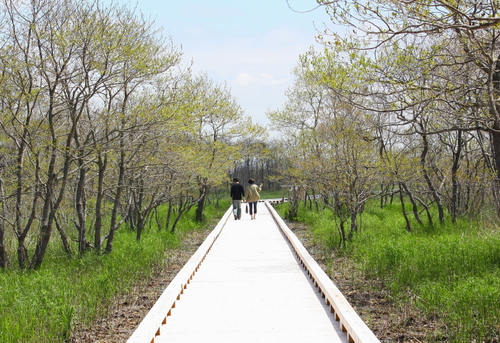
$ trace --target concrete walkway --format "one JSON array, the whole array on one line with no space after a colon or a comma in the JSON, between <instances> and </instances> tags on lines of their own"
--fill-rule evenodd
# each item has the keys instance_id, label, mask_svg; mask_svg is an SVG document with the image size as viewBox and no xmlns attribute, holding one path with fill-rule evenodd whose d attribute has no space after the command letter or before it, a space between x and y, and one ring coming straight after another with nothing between
<instances>
[{"instance_id":1,"label":"concrete walkway","mask_svg":"<svg viewBox=\"0 0 500 343\"><path fill-rule=\"evenodd\" d=\"M295 257L264 203L258 203L257 220L251 220L249 214L243 213L241 220L235 220L230 216L210 251L166 320L154 342L198 342L229 342L233 343L254 342L316 342L347 342L347 335L341 331L329 307L309 279Z\"/></svg>"}]
</instances>

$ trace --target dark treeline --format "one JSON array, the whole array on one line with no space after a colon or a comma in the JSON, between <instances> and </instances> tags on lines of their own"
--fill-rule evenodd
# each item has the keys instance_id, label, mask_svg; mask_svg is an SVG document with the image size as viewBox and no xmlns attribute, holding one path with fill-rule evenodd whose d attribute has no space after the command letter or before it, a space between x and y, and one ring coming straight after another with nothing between
<instances>
[{"instance_id":1,"label":"dark treeline","mask_svg":"<svg viewBox=\"0 0 500 343\"><path fill-rule=\"evenodd\" d=\"M275 160L268 158L245 158L240 162L230 171L231 178L238 177L243 185L247 186L249 178L253 178L257 184L262 183L265 190L277 191L281 190L280 177L283 166L281 165Z\"/></svg>"}]
</instances>

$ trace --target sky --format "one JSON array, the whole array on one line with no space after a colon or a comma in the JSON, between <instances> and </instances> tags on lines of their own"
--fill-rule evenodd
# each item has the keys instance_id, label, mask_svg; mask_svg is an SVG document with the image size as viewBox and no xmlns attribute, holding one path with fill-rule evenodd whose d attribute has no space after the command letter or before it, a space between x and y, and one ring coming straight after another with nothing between
<instances>
[{"instance_id":1,"label":"sky","mask_svg":"<svg viewBox=\"0 0 500 343\"><path fill-rule=\"evenodd\" d=\"M225 84L247 115L251 116L254 122L267 126L269 122L266 116L266 111L280 109L287 100L285 92L293 83L292 68L297 65L300 54L307 52L312 45L320 51L321 45L316 42L317 30L329 24L329 18L322 7L318 9L315 0L271 0L114 0L118 3L137 5L136 10L154 22L156 26L163 28L163 34L172 38L174 44L182 50L184 63L193 62L193 70L196 74L204 73L217 84Z\"/></svg>"}]
</instances>

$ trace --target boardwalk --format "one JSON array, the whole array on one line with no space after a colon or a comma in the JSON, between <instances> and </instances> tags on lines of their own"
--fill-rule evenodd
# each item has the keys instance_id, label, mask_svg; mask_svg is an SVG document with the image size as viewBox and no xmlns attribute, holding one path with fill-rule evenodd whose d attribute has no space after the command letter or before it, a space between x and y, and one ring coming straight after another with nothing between
<instances>
[{"instance_id":1,"label":"boardwalk","mask_svg":"<svg viewBox=\"0 0 500 343\"><path fill-rule=\"evenodd\" d=\"M345 333L351 328L339 318L340 310L334 311L331 302L309 277L310 272L305 269L272 216L273 209L268 204L260 203L257 220L251 220L249 215L243 214L242 220L234 220L229 210L211 235L200 249L200 256L193 256L192 267L186 265L178 279L187 281L180 283L174 279L165 293L128 342L132 343L145 342L180 342L336 342L363 341L378 342L348 305L348 315L353 317L364 340L360 340L357 332ZM342 296L339 302L346 303ZM176 299L170 300L177 293Z\"/></svg>"}]
</instances>

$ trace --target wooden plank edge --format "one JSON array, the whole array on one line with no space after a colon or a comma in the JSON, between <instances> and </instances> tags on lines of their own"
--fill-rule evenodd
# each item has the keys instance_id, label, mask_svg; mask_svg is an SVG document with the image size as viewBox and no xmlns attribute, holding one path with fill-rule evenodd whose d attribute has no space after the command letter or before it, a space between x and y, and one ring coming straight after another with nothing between
<instances>
[{"instance_id":1,"label":"wooden plank edge","mask_svg":"<svg viewBox=\"0 0 500 343\"><path fill-rule=\"evenodd\" d=\"M160 334L160 327L167 322L167 317L171 314L171 309L175 307L175 303L188 285L207 254L220 234L232 212L232 205L224 215L216 226L183 267L169 284L162 294L127 341L127 343L153 343L156 336Z\"/></svg>"},{"instance_id":2,"label":"wooden plank edge","mask_svg":"<svg viewBox=\"0 0 500 343\"><path fill-rule=\"evenodd\" d=\"M356 343L381 343L378 339L359 316L337 287L309 253L295 235L288 227L269 202L265 202L274 219L296 253L299 260L324 297L326 303L335 311L335 316L340 323L341 329L347 333L349 341Z\"/></svg>"}]
</instances>

